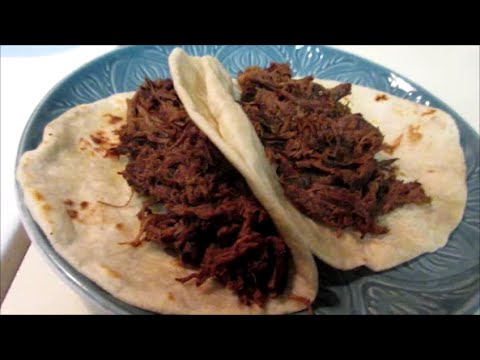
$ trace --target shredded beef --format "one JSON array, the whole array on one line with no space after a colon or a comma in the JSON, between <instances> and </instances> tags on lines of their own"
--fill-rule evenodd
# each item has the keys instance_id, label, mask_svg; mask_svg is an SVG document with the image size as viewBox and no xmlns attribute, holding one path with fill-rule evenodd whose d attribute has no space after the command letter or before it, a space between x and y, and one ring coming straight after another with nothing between
<instances>
[{"instance_id":1,"label":"shredded beef","mask_svg":"<svg viewBox=\"0 0 480 360\"><path fill-rule=\"evenodd\" d=\"M403 205L411 203L420 204L430 202L428 198L419 182L404 182L396 179L392 163L396 160L377 161L374 157L381 149L384 138L380 130L367 122L361 114L352 114L347 106L338 101L350 94L351 84L342 84L328 90L313 81L313 77L292 80L289 65L272 63L267 69L252 66L239 74L238 81L242 91L240 103L248 116L265 147L266 155L275 166L286 195L298 209L315 220L340 230L349 227L359 231L363 237L366 233L379 234L386 233L389 229L377 223L378 217Z\"/></svg>"},{"instance_id":2,"label":"shredded beef","mask_svg":"<svg viewBox=\"0 0 480 360\"><path fill-rule=\"evenodd\" d=\"M287 282L290 252L284 241L280 238L268 214L251 193L244 180L220 152L194 124L189 117L175 91L171 79L154 81L146 80L128 104L127 124L119 130L120 144L111 151L112 155L128 155L128 163L122 174L132 188L149 199L138 216L141 222L140 232L133 244L137 245L144 241L150 241L163 245L168 250L179 257L184 265L198 267L198 271L177 281L185 282L196 278L196 285L201 286L208 278L215 278L237 294L241 301L249 305L253 303L263 306L268 299L283 292ZM164 211L159 213L153 210L155 204L164 204Z\"/></svg>"}]
</instances>

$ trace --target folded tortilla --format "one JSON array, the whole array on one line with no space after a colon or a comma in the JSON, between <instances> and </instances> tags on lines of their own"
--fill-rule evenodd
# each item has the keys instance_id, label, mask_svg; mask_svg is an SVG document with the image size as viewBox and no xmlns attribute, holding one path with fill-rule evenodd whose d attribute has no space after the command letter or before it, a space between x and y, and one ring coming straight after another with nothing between
<instances>
[{"instance_id":1,"label":"folded tortilla","mask_svg":"<svg viewBox=\"0 0 480 360\"><path fill-rule=\"evenodd\" d=\"M434 109L368 88L352 85L352 94L345 99L350 103L352 113L362 113L367 121L380 128L387 144L392 144L403 134L401 143L397 147L394 154L380 153L381 159L400 158L396 163L400 180L419 181L433 201L428 205L408 204L381 217L380 222L391 230L385 235L368 235L361 239L358 233L346 230L338 237L334 229L316 222L299 212L286 198L276 173L266 157L263 146L247 116L237 102L240 91L236 83L218 60L212 57L191 57L179 49L175 49L170 56L169 62L175 87L192 119L210 138L247 180L253 192L269 213L279 229L295 235L299 241L308 246L316 256L333 267L346 270L364 265L375 271L388 269L410 260L426 252L434 252L446 244L451 233L461 221L466 203L467 192L465 159L460 144L458 129L452 117L439 109ZM335 86L339 82L324 80L315 80L327 88ZM381 101L375 101L379 95L383 95Z\"/></svg>"},{"instance_id":2,"label":"folded tortilla","mask_svg":"<svg viewBox=\"0 0 480 360\"><path fill-rule=\"evenodd\" d=\"M197 288L194 282L182 283L175 280L191 274L192 270L182 266L177 258L167 254L161 246L153 243L144 243L138 247L119 243L132 241L138 233L140 222L136 216L145 200L135 193L126 207L106 206L98 201L119 205L127 203L132 191L128 184L118 172L124 169L128 159L105 156L108 149L119 141L114 131L126 123L127 99L132 98L133 92L114 95L91 104L80 105L68 111L46 126L41 144L34 150L24 153L17 169L17 178L24 194L25 202L31 214L57 252L77 270L117 298L137 307L165 314L270 314L289 313L305 309L306 305L291 295L313 300L317 292L317 270L311 253L307 247L296 241L296 236L288 230L281 232L292 253L293 261L286 290L281 296L268 300L265 307L243 305L233 292L211 279Z\"/></svg>"}]
</instances>

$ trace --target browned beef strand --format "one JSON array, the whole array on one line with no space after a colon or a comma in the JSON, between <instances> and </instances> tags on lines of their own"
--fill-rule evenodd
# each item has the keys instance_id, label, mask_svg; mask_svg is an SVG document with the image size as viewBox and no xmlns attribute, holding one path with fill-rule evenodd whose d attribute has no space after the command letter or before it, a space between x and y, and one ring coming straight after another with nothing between
<instances>
[{"instance_id":1,"label":"browned beef strand","mask_svg":"<svg viewBox=\"0 0 480 360\"><path fill-rule=\"evenodd\" d=\"M128 104L127 124L119 131L120 145L111 151L116 155L128 155L129 161L122 174L129 184L138 192L151 198L140 213L142 241L151 241L161 244L179 256L183 264L199 267L198 271L183 279L176 279L183 282L196 278L197 287L210 278L215 278L237 293L241 300L247 304L255 303L262 305L271 297L282 293L287 283L289 250L278 234L269 216L254 197L243 179L218 150L190 119L174 89L172 80L146 81ZM151 206L155 203L165 204L165 213L153 213Z\"/></svg>"},{"instance_id":2,"label":"browned beef strand","mask_svg":"<svg viewBox=\"0 0 480 360\"><path fill-rule=\"evenodd\" d=\"M268 69L249 67L237 77L242 90L241 104L254 126L265 148L267 156L277 167L277 172L286 195L302 212L314 219L337 229L351 227L359 231L363 236L368 233L379 234L386 233L389 229L376 223L379 216L405 204L411 203L422 204L430 201L419 182L406 183L396 179L392 164L396 160L378 161L373 157L382 148L383 136L379 129L367 122L361 114L351 114L349 108L338 101L350 93L351 84L343 84L328 90L313 81L313 77L294 80L288 65L272 63Z\"/></svg>"}]
</instances>

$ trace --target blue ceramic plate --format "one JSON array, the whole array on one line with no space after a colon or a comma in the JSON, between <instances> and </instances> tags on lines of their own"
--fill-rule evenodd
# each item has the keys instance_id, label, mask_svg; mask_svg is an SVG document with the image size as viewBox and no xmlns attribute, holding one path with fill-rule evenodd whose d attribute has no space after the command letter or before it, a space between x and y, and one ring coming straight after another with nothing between
<instances>
[{"instance_id":1,"label":"blue ceramic plate","mask_svg":"<svg viewBox=\"0 0 480 360\"><path fill-rule=\"evenodd\" d=\"M468 169L468 198L464 217L445 247L433 254L427 254L389 271L373 273L363 268L346 272L338 271L318 262L321 288L313 307L318 314L462 314L478 312L480 287L479 263L480 241L479 231L480 221L479 136L458 114L423 88L398 74L364 59L328 47L302 45L298 46L182 46L190 55L202 55L209 54L217 57L233 75L248 66L255 65L266 66L271 62L288 62L296 75L312 75L317 78L330 79L357 84L373 88L423 104L442 109L453 116L460 130L462 147L465 153ZM26 151L36 148L40 142L45 125L73 106L84 103L90 103L118 92L133 91L148 77L155 79L169 77L168 55L175 46L140 46L118 49L87 64L66 78L51 90L36 109L25 128L18 152L17 160ZM124 314L147 314L147 312L117 300L78 272L56 253L41 230L32 218L24 203L21 188L17 185L18 200L21 208L22 220L30 235L61 275L89 298L113 312Z\"/></svg>"}]
</instances>

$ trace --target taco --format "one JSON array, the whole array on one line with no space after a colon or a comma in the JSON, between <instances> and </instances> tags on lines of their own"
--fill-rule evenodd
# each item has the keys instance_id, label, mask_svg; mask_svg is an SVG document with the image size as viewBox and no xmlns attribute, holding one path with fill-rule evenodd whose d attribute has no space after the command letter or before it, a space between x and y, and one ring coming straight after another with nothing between
<instances>
[{"instance_id":1,"label":"taco","mask_svg":"<svg viewBox=\"0 0 480 360\"><path fill-rule=\"evenodd\" d=\"M290 313L307 308L315 297L318 285L317 272L311 251L287 228L277 227L261 204L254 196L242 176L191 120L169 79L147 81L134 93L117 94L90 104L79 105L45 126L42 143L35 149L24 153L17 169L17 178L24 195L24 200L31 214L57 252L80 272L117 298L138 307L165 314L269 314Z\"/></svg>"},{"instance_id":2,"label":"taco","mask_svg":"<svg viewBox=\"0 0 480 360\"><path fill-rule=\"evenodd\" d=\"M245 178L256 197L270 214L277 227L289 229L323 261L336 268L346 270L364 265L375 271L388 269L410 260L424 253L436 251L447 243L450 234L461 220L466 202L466 168L457 128L451 116L444 112L365 87L309 77L294 79L287 64L272 64L266 69L255 67L247 68L234 80L219 61L211 56L191 57L176 48L170 56L170 67L175 87L193 121L220 149Z\"/></svg>"}]
</instances>

